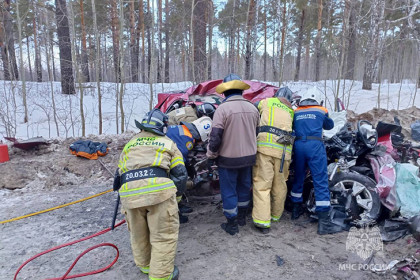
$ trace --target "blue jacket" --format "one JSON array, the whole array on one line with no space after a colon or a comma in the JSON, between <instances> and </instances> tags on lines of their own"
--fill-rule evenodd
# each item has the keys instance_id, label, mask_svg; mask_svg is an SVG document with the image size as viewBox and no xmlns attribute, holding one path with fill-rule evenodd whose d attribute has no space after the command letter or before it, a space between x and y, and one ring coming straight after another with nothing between
<instances>
[{"instance_id":1,"label":"blue jacket","mask_svg":"<svg viewBox=\"0 0 420 280\"><path fill-rule=\"evenodd\" d=\"M295 110L293 127L297 137L307 136L311 136L322 137L322 129L329 130L334 127L334 123L332 119L328 115L328 111L325 107L319 106L303 106L299 107Z\"/></svg>"},{"instance_id":2,"label":"blue jacket","mask_svg":"<svg viewBox=\"0 0 420 280\"><path fill-rule=\"evenodd\" d=\"M178 149L181 151L185 163L188 163L188 153L193 147L194 143L194 139L191 133L188 128L184 125L171 125L173 126L169 126L166 135L168 137L177 144Z\"/></svg>"}]
</instances>

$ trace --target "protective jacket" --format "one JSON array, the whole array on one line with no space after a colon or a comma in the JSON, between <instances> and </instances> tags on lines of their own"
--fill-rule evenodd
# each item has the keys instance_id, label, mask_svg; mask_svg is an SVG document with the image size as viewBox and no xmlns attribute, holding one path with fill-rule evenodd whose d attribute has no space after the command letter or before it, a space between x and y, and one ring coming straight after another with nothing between
<instances>
[{"instance_id":1,"label":"protective jacket","mask_svg":"<svg viewBox=\"0 0 420 280\"><path fill-rule=\"evenodd\" d=\"M305 178L306 169L308 166L312 174L316 204L316 211L319 212L329 211L330 207L330 192L328 186L327 157L324 144L322 141L322 129L328 130L333 128L334 124L333 119L329 118L327 109L321 106L302 106L295 109L294 122L294 129L296 136L294 147L295 173L295 178L291 194L292 201L296 203L302 202L303 183Z\"/></svg>"},{"instance_id":2,"label":"protective jacket","mask_svg":"<svg viewBox=\"0 0 420 280\"><path fill-rule=\"evenodd\" d=\"M210 135L207 153L207 157L211 159L217 158L218 167L231 168L240 168L255 165L257 148L256 145L256 131L259 120L259 113L253 104L240 95L229 95L216 110L213 119L212 129Z\"/></svg>"},{"instance_id":3,"label":"protective jacket","mask_svg":"<svg viewBox=\"0 0 420 280\"><path fill-rule=\"evenodd\" d=\"M168 114L169 119L168 122L169 125L180 125L182 121L183 122L188 122L190 123L198 119L195 109L190 106L186 106L172 111Z\"/></svg>"},{"instance_id":4,"label":"protective jacket","mask_svg":"<svg viewBox=\"0 0 420 280\"><path fill-rule=\"evenodd\" d=\"M102 143L98 142L93 142L89 140L79 140L77 141L76 141L70 145L70 152L74 155L86 158L95 160L98 159L98 156L105 156L108 152L107 144L103 142Z\"/></svg>"},{"instance_id":5,"label":"protective jacket","mask_svg":"<svg viewBox=\"0 0 420 280\"><path fill-rule=\"evenodd\" d=\"M121 186L119 190L122 205L126 209L136 208L158 204L168 199L176 193L177 188L184 188L187 178L187 174L182 155L174 142L167 137L154 134L149 132L143 131L130 140L125 146L121 154L118 166L121 179ZM177 189L182 193L184 190Z\"/></svg>"},{"instance_id":6,"label":"protective jacket","mask_svg":"<svg viewBox=\"0 0 420 280\"><path fill-rule=\"evenodd\" d=\"M173 141L175 142L178 148L181 152L183 156L184 163L188 163L188 153L193 147L194 143L194 139L191 132L190 131L185 125L174 125L169 127L166 134L167 138L168 137Z\"/></svg>"},{"instance_id":7,"label":"protective jacket","mask_svg":"<svg viewBox=\"0 0 420 280\"><path fill-rule=\"evenodd\" d=\"M261 116L259 126L260 131L257 138L257 149L260 153L277 158L282 158L284 145L278 142L279 136L272 132L278 129L290 133L292 132L292 128L294 113L290 102L283 98L274 97L265 99L259 102L258 106ZM286 149L285 160L291 160L292 145L288 145L284 148Z\"/></svg>"}]
</instances>

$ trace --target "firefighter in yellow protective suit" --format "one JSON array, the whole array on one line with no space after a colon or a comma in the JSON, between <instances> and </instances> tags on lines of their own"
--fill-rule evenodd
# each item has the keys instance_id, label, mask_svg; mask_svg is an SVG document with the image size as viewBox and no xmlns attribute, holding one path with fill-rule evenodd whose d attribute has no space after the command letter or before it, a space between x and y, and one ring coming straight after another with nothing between
<instances>
[{"instance_id":1,"label":"firefighter in yellow protective suit","mask_svg":"<svg viewBox=\"0 0 420 280\"><path fill-rule=\"evenodd\" d=\"M257 156L256 163L253 169L253 206L252 215L254 226L263 233L268 233L271 225L271 221L278 221L283 213L287 190L286 182L289 174L289 167L291 159L293 136L291 136L294 112L290 101L293 93L287 87L279 89L276 93L275 97L264 99L257 104L261 116L260 120L259 131L257 138Z\"/></svg>"},{"instance_id":2,"label":"firefighter in yellow protective suit","mask_svg":"<svg viewBox=\"0 0 420 280\"><path fill-rule=\"evenodd\" d=\"M186 184L187 174L182 155L175 143L163 134L169 117L156 109L148 113L140 123L136 121L136 126L143 130L126 144L121 154L114 185L119 183L119 194L130 233L131 244L135 263L143 273L149 274L149 280L163 280L178 279L179 275L178 268L174 265L179 229L178 207L176 197L177 190L183 192L178 188L184 188Z\"/></svg>"}]
</instances>

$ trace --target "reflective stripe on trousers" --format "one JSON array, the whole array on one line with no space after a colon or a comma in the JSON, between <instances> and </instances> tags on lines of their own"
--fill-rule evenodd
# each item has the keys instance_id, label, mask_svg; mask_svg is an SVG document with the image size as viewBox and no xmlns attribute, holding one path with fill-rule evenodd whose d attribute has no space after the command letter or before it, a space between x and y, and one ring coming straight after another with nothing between
<instances>
[{"instance_id":1,"label":"reflective stripe on trousers","mask_svg":"<svg viewBox=\"0 0 420 280\"><path fill-rule=\"evenodd\" d=\"M134 189L127 189L129 190L121 189L119 191L120 197L127 197L149 193L160 191L172 188L175 188L175 184L172 181L159 184L149 185L142 187Z\"/></svg>"}]
</instances>

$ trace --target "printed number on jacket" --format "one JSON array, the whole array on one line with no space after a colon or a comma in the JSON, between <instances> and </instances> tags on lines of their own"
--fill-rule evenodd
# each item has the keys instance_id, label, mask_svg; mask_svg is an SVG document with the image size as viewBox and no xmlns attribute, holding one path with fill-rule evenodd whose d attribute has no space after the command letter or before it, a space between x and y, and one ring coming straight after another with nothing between
<instances>
[{"instance_id":1,"label":"printed number on jacket","mask_svg":"<svg viewBox=\"0 0 420 280\"><path fill-rule=\"evenodd\" d=\"M148 169L150 170L144 170L140 171L132 172L125 174L126 176L125 180L127 181L134 178L150 177L155 176L153 169Z\"/></svg>"}]
</instances>

